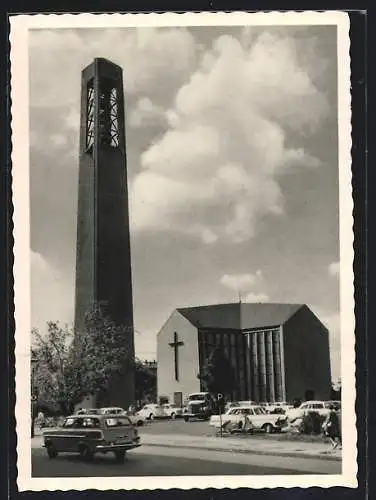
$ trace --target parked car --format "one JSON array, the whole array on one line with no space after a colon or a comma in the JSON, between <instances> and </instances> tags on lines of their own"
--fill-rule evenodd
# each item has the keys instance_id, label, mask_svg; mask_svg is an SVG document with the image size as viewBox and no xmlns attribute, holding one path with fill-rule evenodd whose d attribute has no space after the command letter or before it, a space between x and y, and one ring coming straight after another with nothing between
<instances>
[{"instance_id":1,"label":"parked car","mask_svg":"<svg viewBox=\"0 0 376 500\"><path fill-rule=\"evenodd\" d=\"M75 415L96 415L100 414L100 409L91 408L89 409L85 409L81 408L75 412Z\"/></svg>"},{"instance_id":2,"label":"parked car","mask_svg":"<svg viewBox=\"0 0 376 500\"><path fill-rule=\"evenodd\" d=\"M293 408L293 405L289 405L288 403L284 402L266 402L264 403L260 403L260 406L264 407L267 411L269 413L279 414L283 414L287 412L289 409Z\"/></svg>"},{"instance_id":3,"label":"parked car","mask_svg":"<svg viewBox=\"0 0 376 500\"><path fill-rule=\"evenodd\" d=\"M97 409L81 409L76 412L75 415L111 415L109 414L116 415L125 415L129 417L133 425L139 426L143 425L146 419L141 415L130 415L129 412L120 407L104 407Z\"/></svg>"},{"instance_id":4,"label":"parked car","mask_svg":"<svg viewBox=\"0 0 376 500\"><path fill-rule=\"evenodd\" d=\"M143 417L147 420L152 420L158 418L166 418L167 415L161 405L155 404L147 404L137 412L136 411L136 416Z\"/></svg>"},{"instance_id":5,"label":"parked car","mask_svg":"<svg viewBox=\"0 0 376 500\"><path fill-rule=\"evenodd\" d=\"M100 414L107 415L111 414L112 415L122 415L126 414L126 410L120 407L103 407L99 409Z\"/></svg>"},{"instance_id":6,"label":"parked car","mask_svg":"<svg viewBox=\"0 0 376 500\"><path fill-rule=\"evenodd\" d=\"M334 410L336 411L340 411L341 409L341 401L335 401L332 400L328 401L329 406L333 406Z\"/></svg>"},{"instance_id":7,"label":"parked car","mask_svg":"<svg viewBox=\"0 0 376 500\"><path fill-rule=\"evenodd\" d=\"M181 417L183 412L183 409L173 404L164 404L163 403L162 408L168 418L174 419L177 417Z\"/></svg>"},{"instance_id":8,"label":"parked car","mask_svg":"<svg viewBox=\"0 0 376 500\"><path fill-rule=\"evenodd\" d=\"M60 452L79 453L82 458L87 461L91 461L96 453L104 453L113 452L118 463L124 462L126 452L141 445L137 430L127 416L104 414L101 415L75 415L67 417L60 428L43 432L43 447L45 447L49 458L53 459L57 457Z\"/></svg>"},{"instance_id":9,"label":"parked car","mask_svg":"<svg viewBox=\"0 0 376 500\"><path fill-rule=\"evenodd\" d=\"M263 430L267 433L270 433L274 431L279 431L285 425L285 417L280 415L274 415L267 413L263 407L254 405L244 406L236 408L229 409L224 415L212 415L209 421L209 425L218 428L227 421L231 422L235 424L243 425L245 421L245 417L248 417L254 430Z\"/></svg>"},{"instance_id":10,"label":"parked car","mask_svg":"<svg viewBox=\"0 0 376 500\"><path fill-rule=\"evenodd\" d=\"M238 402L227 402L225 406L225 411L227 411L231 408L238 407L242 405Z\"/></svg>"},{"instance_id":11,"label":"parked car","mask_svg":"<svg viewBox=\"0 0 376 500\"><path fill-rule=\"evenodd\" d=\"M297 408L294 408L287 410L286 415L290 421L292 421L299 418L303 418L303 416L310 412L315 412L323 416L327 416L330 411L331 403L328 401L307 401L303 403Z\"/></svg>"}]
</instances>

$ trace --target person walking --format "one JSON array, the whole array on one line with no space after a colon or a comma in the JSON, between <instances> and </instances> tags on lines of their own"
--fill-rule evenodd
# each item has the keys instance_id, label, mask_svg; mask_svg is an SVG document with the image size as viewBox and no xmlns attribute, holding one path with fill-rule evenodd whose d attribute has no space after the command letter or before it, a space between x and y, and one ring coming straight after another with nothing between
<instances>
[{"instance_id":1,"label":"person walking","mask_svg":"<svg viewBox=\"0 0 376 500\"><path fill-rule=\"evenodd\" d=\"M334 406L330 406L329 410L330 410L323 424L324 430L325 435L329 438L332 445L333 449L336 449L341 443L341 436L340 421L339 417L336 412Z\"/></svg>"}]
</instances>

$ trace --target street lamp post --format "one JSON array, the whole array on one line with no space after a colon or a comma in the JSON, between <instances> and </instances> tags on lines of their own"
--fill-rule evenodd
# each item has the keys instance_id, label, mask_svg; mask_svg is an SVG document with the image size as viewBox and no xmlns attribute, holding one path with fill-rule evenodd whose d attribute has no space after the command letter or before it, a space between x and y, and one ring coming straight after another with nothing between
<instances>
[{"instance_id":1,"label":"street lamp post","mask_svg":"<svg viewBox=\"0 0 376 500\"><path fill-rule=\"evenodd\" d=\"M35 372L34 374L36 363L37 365L38 360L33 354L31 357L31 436L33 439L34 435L34 428L37 406L37 404L35 390Z\"/></svg>"}]
</instances>

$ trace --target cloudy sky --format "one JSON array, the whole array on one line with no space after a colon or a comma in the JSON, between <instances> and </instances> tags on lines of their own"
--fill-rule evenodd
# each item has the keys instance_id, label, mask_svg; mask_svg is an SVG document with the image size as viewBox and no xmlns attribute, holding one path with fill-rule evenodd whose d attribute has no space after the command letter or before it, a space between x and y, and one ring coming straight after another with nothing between
<instances>
[{"instance_id":1,"label":"cloudy sky","mask_svg":"<svg viewBox=\"0 0 376 500\"><path fill-rule=\"evenodd\" d=\"M32 292L32 325L43 330L48 319L70 324L73 320L78 161L78 140L81 70L96 57L106 57L123 67L126 98L127 143L136 344L136 354L143 358L155 358L156 334L174 308L238 300L239 291L243 300L307 303L330 329L333 378L340 375L339 306L339 265L336 27L327 26L305 27L261 27L78 29L37 30L30 33L30 128Z\"/></svg>"}]
</instances>

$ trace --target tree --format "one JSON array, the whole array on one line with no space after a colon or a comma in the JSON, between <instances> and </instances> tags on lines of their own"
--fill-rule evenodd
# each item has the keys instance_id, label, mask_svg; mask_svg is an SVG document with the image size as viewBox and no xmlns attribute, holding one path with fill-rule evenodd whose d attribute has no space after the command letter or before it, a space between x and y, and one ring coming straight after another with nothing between
<instances>
[{"instance_id":1,"label":"tree","mask_svg":"<svg viewBox=\"0 0 376 500\"><path fill-rule=\"evenodd\" d=\"M85 396L103 396L115 378L120 377L134 362L129 349L128 339L130 334L133 335L128 326L115 324L109 317L104 315L101 307L96 304L91 311L86 314L85 321L85 331L76 334L74 344L73 355L77 361L81 360L82 366L78 373L72 373L72 377L76 376L76 384L84 390Z\"/></svg>"},{"instance_id":2,"label":"tree","mask_svg":"<svg viewBox=\"0 0 376 500\"><path fill-rule=\"evenodd\" d=\"M155 401L157 394L157 388L156 373L145 365L140 359L136 359L134 364L135 370L135 383L136 401L143 401L148 400Z\"/></svg>"},{"instance_id":3,"label":"tree","mask_svg":"<svg viewBox=\"0 0 376 500\"><path fill-rule=\"evenodd\" d=\"M230 397L236 387L236 381L234 369L227 357L224 351L220 348L216 347L212 351L206 360L201 371L198 375L198 377L202 383L205 390L214 395L220 393L224 395L224 398Z\"/></svg>"},{"instance_id":4,"label":"tree","mask_svg":"<svg viewBox=\"0 0 376 500\"><path fill-rule=\"evenodd\" d=\"M73 332L65 328L61 328L58 322L47 322L47 332L45 336L41 335L37 329L32 329L32 353L36 360L34 371L34 385L39 405L45 407L51 406L57 408L63 413L67 413L71 408L73 403L72 398L73 396L69 378L69 373L74 370L72 363L72 357L71 348L73 336Z\"/></svg>"},{"instance_id":5,"label":"tree","mask_svg":"<svg viewBox=\"0 0 376 500\"><path fill-rule=\"evenodd\" d=\"M76 334L66 328L61 328L58 322L49 322L46 336L41 335L37 329L32 329L33 347L33 352L37 359L34 382L38 395L38 399L46 405L57 406L63 414L71 413L75 406L88 396L98 396L105 392L114 377L121 375L128 364L134 362L129 356L128 344L126 338L129 333L128 327L116 325L110 318L104 316L100 307L96 306L86 315L85 330Z\"/></svg>"}]
</instances>

